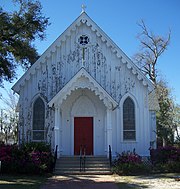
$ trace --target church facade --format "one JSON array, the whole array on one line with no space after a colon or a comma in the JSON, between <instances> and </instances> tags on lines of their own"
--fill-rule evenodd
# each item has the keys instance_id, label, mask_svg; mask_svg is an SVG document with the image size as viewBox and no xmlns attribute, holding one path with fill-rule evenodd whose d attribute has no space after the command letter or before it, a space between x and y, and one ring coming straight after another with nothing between
<instances>
[{"instance_id":1,"label":"church facade","mask_svg":"<svg viewBox=\"0 0 180 189\"><path fill-rule=\"evenodd\" d=\"M156 119L155 115L156 105L154 98L154 86L143 74L139 69L127 56L103 31L84 11L80 16L62 33L12 88L15 92L19 94L19 142L29 142L29 141L50 143L53 150L57 144L57 150L58 156L70 156L79 155L81 148L86 149L86 155L92 155L96 156L103 155L108 155L109 145L111 146L113 156L124 151L132 151L135 149L138 154L142 156L149 156L149 147L155 147L156 141Z\"/></svg>"}]
</instances>

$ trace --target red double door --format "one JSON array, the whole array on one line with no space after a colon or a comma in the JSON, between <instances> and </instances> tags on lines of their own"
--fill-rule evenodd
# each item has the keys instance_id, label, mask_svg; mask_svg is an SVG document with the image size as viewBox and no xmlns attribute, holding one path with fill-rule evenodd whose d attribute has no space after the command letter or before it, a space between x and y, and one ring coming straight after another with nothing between
<instances>
[{"instance_id":1,"label":"red double door","mask_svg":"<svg viewBox=\"0 0 180 189\"><path fill-rule=\"evenodd\" d=\"M83 152L85 148L86 154L87 155L93 155L93 117L75 117L74 120L74 155L79 155L80 153L80 149L81 147Z\"/></svg>"}]
</instances>

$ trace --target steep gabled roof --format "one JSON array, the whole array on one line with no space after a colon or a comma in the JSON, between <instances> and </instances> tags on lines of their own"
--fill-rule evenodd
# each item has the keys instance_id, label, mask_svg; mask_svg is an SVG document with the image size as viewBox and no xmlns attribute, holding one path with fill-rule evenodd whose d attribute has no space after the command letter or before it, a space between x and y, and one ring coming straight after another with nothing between
<instances>
[{"instance_id":1,"label":"steep gabled roof","mask_svg":"<svg viewBox=\"0 0 180 189\"><path fill-rule=\"evenodd\" d=\"M122 63L126 65L128 69L132 70L132 74L136 75L138 79L138 80L142 81L143 85L148 87L148 90L151 91L155 88L154 87L150 80L149 81L146 77L140 70L131 60L119 47L115 44L99 26L84 12L58 37L42 55L31 67L17 82L12 88L18 94L20 90L20 86L23 86L25 83L25 81L30 79L31 75L35 74L36 70L40 68L41 67L40 65L44 63L48 57L50 57L52 53L56 51L57 47L61 46L62 42L66 41L66 38L71 35L71 31L75 31L77 27L78 27L82 24L86 24L91 30L95 32L97 36L101 38L101 39L111 50L115 55L116 53L117 58L121 59Z\"/></svg>"},{"instance_id":2,"label":"steep gabled roof","mask_svg":"<svg viewBox=\"0 0 180 189\"><path fill-rule=\"evenodd\" d=\"M81 68L79 72L60 90L50 101L48 104L51 108L54 104L55 105L59 106L72 92L78 89L88 89L94 92L104 103L107 108L111 109L115 109L118 105L118 103L112 98L110 94L108 94L106 90L102 88L102 87L87 71L83 68Z\"/></svg>"}]
</instances>

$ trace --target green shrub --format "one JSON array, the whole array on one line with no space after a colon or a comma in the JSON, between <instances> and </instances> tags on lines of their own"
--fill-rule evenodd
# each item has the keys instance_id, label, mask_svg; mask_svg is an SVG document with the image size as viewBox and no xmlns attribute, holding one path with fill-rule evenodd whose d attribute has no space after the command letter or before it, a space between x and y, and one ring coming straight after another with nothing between
<instances>
[{"instance_id":1,"label":"green shrub","mask_svg":"<svg viewBox=\"0 0 180 189\"><path fill-rule=\"evenodd\" d=\"M157 164L153 166L153 171L156 173L180 173L180 162L169 162L165 163L157 163Z\"/></svg>"},{"instance_id":2,"label":"green shrub","mask_svg":"<svg viewBox=\"0 0 180 189\"><path fill-rule=\"evenodd\" d=\"M23 144L21 148L25 151L30 152L35 151L46 152L50 152L51 150L51 148L49 144L42 142L29 142L31 143L27 143Z\"/></svg>"},{"instance_id":3,"label":"green shrub","mask_svg":"<svg viewBox=\"0 0 180 189\"><path fill-rule=\"evenodd\" d=\"M142 159L139 155L134 152L123 152L122 154L118 154L116 159L113 164L113 172L120 175L136 175L140 174L149 173L151 168L143 163Z\"/></svg>"},{"instance_id":4,"label":"green shrub","mask_svg":"<svg viewBox=\"0 0 180 189\"><path fill-rule=\"evenodd\" d=\"M155 172L180 172L180 148L178 147L170 146L166 146L168 147L161 147L156 149L152 149L151 152L151 159L153 164L153 168Z\"/></svg>"},{"instance_id":5,"label":"green shrub","mask_svg":"<svg viewBox=\"0 0 180 189\"><path fill-rule=\"evenodd\" d=\"M153 164L162 163L166 163L170 161L174 161L179 162L180 160L180 148L172 146L167 146L165 147L160 147L156 149L152 149L150 152L151 156L151 161L152 159Z\"/></svg>"}]
</instances>

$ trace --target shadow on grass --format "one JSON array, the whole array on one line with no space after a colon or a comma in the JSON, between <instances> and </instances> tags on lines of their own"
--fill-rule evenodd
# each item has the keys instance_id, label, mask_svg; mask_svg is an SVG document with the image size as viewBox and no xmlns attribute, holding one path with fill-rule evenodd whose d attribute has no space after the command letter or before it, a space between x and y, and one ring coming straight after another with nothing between
<instances>
[{"instance_id":1,"label":"shadow on grass","mask_svg":"<svg viewBox=\"0 0 180 189\"><path fill-rule=\"evenodd\" d=\"M47 176L35 176L27 175L29 176L23 175L0 175L0 189L39 189L42 184L47 180Z\"/></svg>"},{"instance_id":2,"label":"shadow on grass","mask_svg":"<svg viewBox=\"0 0 180 189\"><path fill-rule=\"evenodd\" d=\"M41 188L44 189L56 188L61 189L78 189L82 188L87 189L97 189L101 188L106 189L119 189L117 185L111 177L112 176L100 175L60 175L62 176L58 175L48 179L48 181L44 187Z\"/></svg>"},{"instance_id":3,"label":"shadow on grass","mask_svg":"<svg viewBox=\"0 0 180 189\"><path fill-rule=\"evenodd\" d=\"M119 189L135 189L148 188L148 187L141 184L130 184L125 182L122 182L118 183L118 185Z\"/></svg>"}]
</instances>

